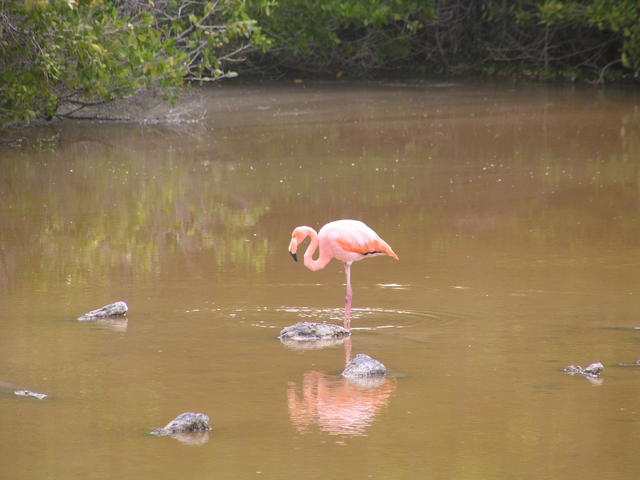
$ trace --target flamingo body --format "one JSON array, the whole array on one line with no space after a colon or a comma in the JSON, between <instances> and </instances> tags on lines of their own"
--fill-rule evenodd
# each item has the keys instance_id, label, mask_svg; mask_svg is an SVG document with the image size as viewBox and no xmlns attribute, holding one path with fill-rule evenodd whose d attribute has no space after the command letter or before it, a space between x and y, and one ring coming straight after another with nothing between
<instances>
[{"instance_id":1,"label":"flamingo body","mask_svg":"<svg viewBox=\"0 0 640 480\"><path fill-rule=\"evenodd\" d=\"M338 220L326 224L317 233L313 228L306 226L296 227L293 231L288 251L297 262L297 248L309 236L311 240L304 254L304 265L312 271L320 270L326 266L333 257L345 263L346 283L346 288L344 324L345 328L350 329L350 313L352 293L350 278L350 268L352 263L371 256L389 255L398 261L398 257L387 243L383 240L369 227L361 221L353 220ZM319 247L319 253L317 258L313 260L313 255Z\"/></svg>"}]
</instances>

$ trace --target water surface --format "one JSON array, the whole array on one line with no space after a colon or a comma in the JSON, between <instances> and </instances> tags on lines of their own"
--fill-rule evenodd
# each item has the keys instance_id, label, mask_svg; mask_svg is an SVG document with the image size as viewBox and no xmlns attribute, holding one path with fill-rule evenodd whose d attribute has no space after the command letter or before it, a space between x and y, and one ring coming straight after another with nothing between
<instances>
[{"instance_id":1,"label":"water surface","mask_svg":"<svg viewBox=\"0 0 640 480\"><path fill-rule=\"evenodd\" d=\"M328 84L223 86L194 92L179 121L150 124L68 122L3 133L0 155L0 458L6 478L161 479L257 478L636 479L640 473L636 442L640 433L640 368L630 367L640 356L640 96L635 90L514 86L508 84ZM292 227L305 224L316 228L338 217L363 219L389 243L401 259L371 258L353 265L353 339L325 348L294 349L275 339L281 327L303 320L341 322L345 275L338 261L315 273L291 261L286 249ZM208 413L215 429L191 444L147 434L185 410ZM392 374L375 385L358 385L340 378L346 356L364 352L384 362ZM129 316L118 321L78 322L76 316L118 299L129 303ZM606 366L600 383L563 374L562 367L597 361ZM19 387L49 394L44 401L12 395Z\"/></svg>"}]
</instances>

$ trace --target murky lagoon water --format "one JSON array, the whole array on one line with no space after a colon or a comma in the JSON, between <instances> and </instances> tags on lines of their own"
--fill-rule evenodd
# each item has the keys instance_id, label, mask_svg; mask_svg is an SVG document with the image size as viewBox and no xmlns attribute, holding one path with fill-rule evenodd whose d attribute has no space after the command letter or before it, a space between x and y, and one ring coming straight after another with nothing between
<instances>
[{"instance_id":1,"label":"murky lagoon water","mask_svg":"<svg viewBox=\"0 0 640 480\"><path fill-rule=\"evenodd\" d=\"M386 479L636 479L640 473L640 367L628 366L640 358L640 96L637 91L451 84L230 85L201 91L183 109L200 122L146 125L71 122L2 133L0 164L0 457L4 478L39 479L379 478ZM341 322L344 285L342 266L334 261L324 271L312 272L291 261L286 249L292 228L303 223L317 228L336 218L361 218L394 247L401 261L375 257L353 265L353 340L327 348L293 349L275 339L281 327L303 320ZM192 445L147 434L185 410L208 413L215 429ZM357 385L339 377L348 351L372 355L387 365L393 375L376 385ZM76 316L118 299L129 303L129 316L121 320L78 322ZM599 361L606 365L600 384L562 373L562 367ZM17 387L50 394L45 400L14 396Z\"/></svg>"}]
</instances>

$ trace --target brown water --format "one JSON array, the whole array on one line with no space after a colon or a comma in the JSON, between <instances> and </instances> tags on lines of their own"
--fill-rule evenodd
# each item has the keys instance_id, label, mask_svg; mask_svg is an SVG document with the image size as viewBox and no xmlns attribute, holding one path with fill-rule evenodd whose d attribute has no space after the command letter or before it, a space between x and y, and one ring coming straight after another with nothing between
<instances>
[{"instance_id":1,"label":"brown water","mask_svg":"<svg viewBox=\"0 0 640 480\"><path fill-rule=\"evenodd\" d=\"M234 85L195 92L184 111L201 121L141 125L73 122L3 133L0 156L0 477L25 479L338 479L636 479L640 474L640 367L631 366L640 356L640 95L637 91L451 84ZM363 219L391 245L401 259L373 258L353 265L353 354L366 353L385 363L392 375L377 385L361 386L339 378L348 344L308 350L290 349L275 338L282 327L302 320L341 321L344 286L343 268L337 261L314 273L291 261L287 251L291 228L303 224L317 227L338 217ZM207 412L215 429L192 444L148 434L183 411ZM125 321L77 322L76 316L119 299L131 307ZM564 374L563 366L596 362L606 365L600 383ZM44 400L14 396L17 387L49 394Z\"/></svg>"}]
</instances>

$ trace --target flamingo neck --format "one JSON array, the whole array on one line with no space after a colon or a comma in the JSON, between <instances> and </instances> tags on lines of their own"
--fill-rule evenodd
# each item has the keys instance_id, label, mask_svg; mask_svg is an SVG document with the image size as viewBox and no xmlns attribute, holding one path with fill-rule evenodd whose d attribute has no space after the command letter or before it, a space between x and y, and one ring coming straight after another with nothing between
<instances>
[{"instance_id":1,"label":"flamingo neck","mask_svg":"<svg viewBox=\"0 0 640 480\"><path fill-rule=\"evenodd\" d=\"M313 256L319 247L319 241L317 232L312 227L302 227L304 233L310 238L310 242L305 251L304 256L304 266L311 270L316 271L322 269L328 264L332 257L331 253L320 247L318 259L314 260Z\"/></svg>"}]
</instances>

